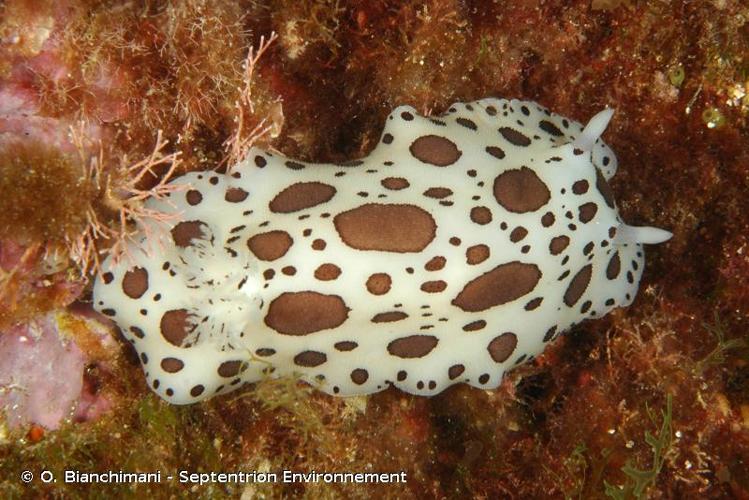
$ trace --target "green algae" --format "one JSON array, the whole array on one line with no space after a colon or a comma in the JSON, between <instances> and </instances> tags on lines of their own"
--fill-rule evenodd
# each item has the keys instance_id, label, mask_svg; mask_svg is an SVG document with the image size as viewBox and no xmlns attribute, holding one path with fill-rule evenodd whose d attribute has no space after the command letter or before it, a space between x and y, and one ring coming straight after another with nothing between
<instances>
[{"instance_id":1,"label":"green algae","mask_svg":"<svg viewBox=\"0 0 749 500\"><path fill-rule=\"evenodd\" d=\"M749 346L746 339L740 338L726 338L726 334L728 327L726 323L715 311L713 323L703 323L703 328L711 334L715 338L716 344L712 351L694 365L694 373L698 376L702 376L708 368L725 364L727 360L727 355L734 351L741 350Z\"/></svg>"},{"instance_id":2,"label":"green algae","mask_svg":"<svg viewBox=\"0 0 749 500\"><path fill-rule=\"evenodd\" d=\"M722 128L726 123L726 118L722 111L717 107L711 106L704 110L701 116L703 122L708 129L715 129Z\"/></svg>"},{"instance_id":3,"label":"green algae","mask_svg":"<svg viewBox=\"0 0 749 500\"><path fill-rule=\"evenodd\" d=\"M667 75L670 82L674 87L681 87L685 79L686 75L684 67L680 64L672 65L668 70Z\"/></svg>"},{"instance_id":4,"label":"green algae","mask_svg":"<svg viewBox=\"0 0 749 500\"><path fill-rule=\"evenodd\" d=\"M672 427L672 397L669 393L666 402L666 409L661 411L661 419L660 428L656 436L649 431L645 431L645 441L650 447L653 454L652 463L649 468L639 469L630 458L621 469L627 479L623 486L617 486L604 481L606 495L616 500L625 500L631 498L643 499L648 488L654 485L664 465L667 454L671 448L673 438ZM648 415L652 423L657 425L656 417L648 406Z\"/></svg>"}]
</instances>

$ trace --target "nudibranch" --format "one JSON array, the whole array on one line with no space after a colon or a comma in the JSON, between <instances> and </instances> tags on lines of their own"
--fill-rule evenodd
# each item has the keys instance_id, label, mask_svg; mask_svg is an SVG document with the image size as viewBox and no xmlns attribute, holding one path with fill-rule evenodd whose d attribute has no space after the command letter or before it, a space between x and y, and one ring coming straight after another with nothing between
<instances>
[{"instance_id":1,"label":"nudibranch","mask_svg":"<svg viewBox=\"0 0 749 500\"><path fill-rule=\"evenodd\" d=\"M546 345L572 325L633 302L644 266L643 244L661 243L672 236L666 230L626 225L619 217L608 181L615 173L618 161L600 137L613 113L609 108L594 116L585 128L530 101L485 99L455 104L439 117L422 117L410 106L399 106L389 115L379 143L367 158L339 164L309 164L255 148L226 174L209 171L188 173L171 181L182 188L165 200L150 199L146 208L178 215L170 228L160 230L160 222L144 220L125 260L106 260L94 288L94 307L113 319L139 353L150 388L175 405L193 403L267 377L295 374L327 393L343 396L374 393L392 385L410 393L431 396L458 382L484 389L497 388L506 370L541 353Z\"/></svg>"}]
</instances>

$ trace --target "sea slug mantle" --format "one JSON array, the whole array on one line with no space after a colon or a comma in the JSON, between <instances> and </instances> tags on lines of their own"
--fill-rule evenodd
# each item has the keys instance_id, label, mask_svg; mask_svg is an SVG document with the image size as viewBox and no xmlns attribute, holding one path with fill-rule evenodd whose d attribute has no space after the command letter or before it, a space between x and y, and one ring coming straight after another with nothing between
<instances>
[{"instance_id":1,"label":"sea slug mantle","mask_svg":"<svg viewBox=\"0 0 749 500\"><path fill-rule=\"evenodd\" d=\"M143 222L140 240L118 264L108 258L94 288L94 306L113 319L138 352L151 389L175 405L197 402L262 378L296 373L325 392L338 395L368 394L393 386L411 393L431 396L458 382L486 389L497 387L506 370L541 353L546 345L571 325L633 302L644 266L643 244L665 242L671 234L657 228L628 226L620 219L607 181L616 173L616 157L600 137L612 115L611 109L595 115L585 127L529 101L485 99L469 103L456 103L441 117L424 117L408 106L397 107L389 116L379 144L366 158L341 164L308 164L255 148L228 173L192 172L171 181L185 188L164 200L150 200L148 208L181 215L168 231L152 220Z\"/></svg>"}]
</instances>

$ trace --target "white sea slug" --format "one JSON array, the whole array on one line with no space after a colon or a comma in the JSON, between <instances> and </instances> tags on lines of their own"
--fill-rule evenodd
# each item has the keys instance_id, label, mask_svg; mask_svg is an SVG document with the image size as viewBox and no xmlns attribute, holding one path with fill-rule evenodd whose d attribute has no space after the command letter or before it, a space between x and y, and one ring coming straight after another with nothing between
<instances>
[{"instance_id":1,"label":"white sea slug","mask_svg":"<svg viewBox=\"0 0 749 500\"><path fill-rule=\"evenodd\" d=\"M170 231L141 226L142 238L116 266L108 259L94 289L94 307L114 320L139 353L150 387L165 400L177 404L194 403L263 378L295 373L327 393L345 396L377 392L392 385L413 394L433 395L458 382L489 390L498 386L506 370L541 353L547 343L575 323L632 303L644 266L643 243L660 243L672 236L666 230L627 226L619 217L607 182L616 172L615 154L600 139L613 111L599 112L585 128L532 102L486 99L470 103L455 103L443 117L422 117L408 105L396 108L388 118L380 143L367 158L341 164L307 164L254 148L228 175L208 171L185 174L171 183L186 186L165 201L152 200L148 208L181 215Z\"/></svg>"}]
</instances>

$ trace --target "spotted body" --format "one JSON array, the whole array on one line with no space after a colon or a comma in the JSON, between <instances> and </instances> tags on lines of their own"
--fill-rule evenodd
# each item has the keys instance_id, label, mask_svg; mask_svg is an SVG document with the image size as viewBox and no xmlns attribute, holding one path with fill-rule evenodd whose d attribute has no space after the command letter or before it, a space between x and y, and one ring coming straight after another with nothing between
<instances>
[{"instance_id":1,"label":"spotted body","mask_svg":"<svg viewBox=\"0 0 749 500\"><path fill-rule=\"evenodd\" d=\"M439 118L422 117L411 107L397 107L388 118L380 143L367 158L342 164L307 164L254 148L230 173L192 172L172 181L185 187L165 201L151 200L149 208L181 215L169 231L159 231L156 222L142 228L143 240L130 250L131 258L116 264L108 260L93 293L96 308L113 319L139 352L150 387L166 400L178 404L195 402L266 377L297 373L329 394L349 395L373 393L393 385L412 394L433 395L458 382L486 389L497 387L506 370L541 353L547 343L573 324L632 302L644 267L642 242L656 243L670 236L663 230L626 226L619 217L607 182L616 172L615 154L598 138L610 116L597 115L586 128L530 102L486 99L470 103L457 103Z\"/></svg>"}]
</instances>

